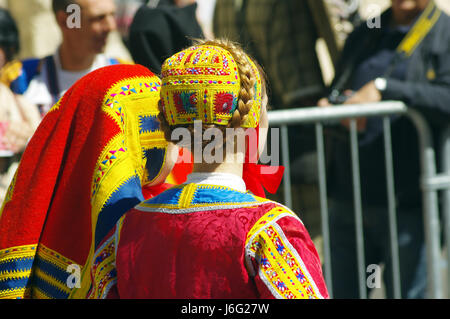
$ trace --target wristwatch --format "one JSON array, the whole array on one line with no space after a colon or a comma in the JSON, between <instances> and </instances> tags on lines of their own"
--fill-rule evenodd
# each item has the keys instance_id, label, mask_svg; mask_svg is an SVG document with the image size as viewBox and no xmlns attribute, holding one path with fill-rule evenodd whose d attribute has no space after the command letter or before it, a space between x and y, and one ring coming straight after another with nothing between
<instances>
[{"instance_id":1,"label":"wristwatch","mask_svg":"<svg viewBox=\"0 0 450 319\"><path fill-rule=\"evenodd\" d=\"M387 80L384 78L380 77L375 79L374 84L378 91L382 92L385 91L385 90L387 86Z\"/></svg>"}]
</instances>

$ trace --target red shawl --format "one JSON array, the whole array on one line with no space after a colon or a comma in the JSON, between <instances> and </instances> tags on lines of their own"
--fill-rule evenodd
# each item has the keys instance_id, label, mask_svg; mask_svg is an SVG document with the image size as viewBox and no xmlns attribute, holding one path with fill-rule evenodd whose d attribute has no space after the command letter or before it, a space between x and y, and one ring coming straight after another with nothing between
<instances>
[{"instance_id":1,"label":"red shawl","mask_svg":"<svg viewBox=\"0 0 450 319\"><path fill-rule=\"evenodd\" d=\"M157 104L160 90L160 79L144 67L137 65L115 65L96 70L78 81L47 114L30 141L8 192L0 214L0 269L6 271L0 272L0 298L40 297L45 298L66 298L89 289L90 279L84 272L94 249L121 216L125 212L143 200L142 185L157 178L165 162L165 148L167 144L159 128ZM153 196L158 189L146 188L146 195Z\"/></svg>"}]
</instances>

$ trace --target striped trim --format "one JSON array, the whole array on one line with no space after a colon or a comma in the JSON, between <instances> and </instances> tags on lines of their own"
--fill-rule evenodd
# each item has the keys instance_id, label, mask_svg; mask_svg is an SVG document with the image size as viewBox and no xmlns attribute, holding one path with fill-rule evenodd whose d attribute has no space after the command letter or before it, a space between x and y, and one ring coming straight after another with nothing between
<instances>
[{"instance_id":1,"label":"striped trim","mask_svg":"<svg viewBox=\"0 0 450 319\"><path fill-rule=\"evenodd\" d=\"M6 249L0 251L0 298L25 298L29 290L28 285L29 285L31 270L36 252L36 245L27 245L23 246L19 246Z\"/></svg>"},{"instance_id":2,"label":"striped trim","mask_svg":"<svg viewBox=\"0 0 450 319\"><path fill-rule=\"evenodd\" d=\"M231 204L225 204L223 203L214 205L210 204L206 204L201 206L196 206L189 208L184 209L180 209L176 207L163 207L166 205L152 205L143 203L135 207L135 209L144 212L153 212L169 214L185 214L215 210L224 210L241 208L248 207L254 207L261 206L272 202L268 199L267 201L255 202L236 204L237 203Z\"/></svg>"},{"instance_id":3,"label":"striped trim","mask_svg":"<svg viewBox=\"0 0 450 319\"><path fill-rule=\"evenodd\" d=\"M271 224L275 223L280 219L287 216L293 217L301 222L297 215L291 211L283 207L275 207L268 212L259 219L252 228L247 235L246 244L253 240L257 233L261 231L265 227Z\"/></svg>"},{"instance_id":4,"label":"striped trim","mask_svg":"<svg viewBox=\"0 0 450 319\"><path fill-rule=\"evenodd\" d=\"M33 297L46 298L67 299L71 291L67 284L67 281L71 273L67 271L69 265L76 264L75 262L48 248L43 245L39 245L35 263L33 266L34 270L32 283L33 293Z\"/></svg>"},{"instance_id":5,"label":"striped trim","mask_svg":"<svg viewBox=\"0 0 450 319\"><path fill-rule=\"evenodd\" d=\"M116 232L103 243L95 253L93 257L93 263L91 266L92 286L87 295L87 299L93 299L106 298L109 291L116 281L117 275L115 265L116 239L118 233ZM118 223L118 226L122 223L120 219Z\"/></svg>"},{"instance_id":6,"label":"striped trim","mask_svg":"<svg viewBox=\"0 0 450 319\"><path fill-rule=\"evenodd\" d=\"M114 239L116 244L115 247L115 256L117 256L117 249L119 245L121 232L124 223L125 217L126 219L126 214L124 214L118 221L116 224L116 229L114 235Z\"/></svg>"},{"instance_id":7,"label":"striped trim","mask_svg":"<svg viewBox=\"0 0 450 319\"><path fill-rule=\"evenodd\" d=\"M197 185L195 184L189 184L185 186L184 186L180 196L179 204L179 208L188 208L193 200L195 193L197 189Z\"/></svg>"},{"instance_id":8,"label":"striped trim","mask_svg":"<svg viewBox=\"0 0 450 319\"><path fill-rule=\"evenodd\" d=\"M267 199L258 197L248 192L241 192L228 187L215 185L190 183L176 186L144 202L139 206L161 208L186 208L210 206L231 205L236 205L254 202L268 201Z\"/></svg>"},{"instance_id":9,"label":"striped trim","mask_svg":"<svg viewBox=\"0 0 450 319\"><path fill-rule=\"evenodd\" d=\"M17 289L9 289L11 290L0 291L0 299L20 299L27 298L30 294L30 289L28 288L21 288Z\"/></svg>"},{"instance_id":10,"label":"striped trim","mask_svg":"<svg viewBox=\"0 0 450 319\"><path fill-rule=\"evenodd\" d=\"M13 259L17 259L27 257L31 257L35 255L37 245L23 245L25 246L20 246L8 248L0 251L0 263L4 261L5 260Z\"/></svg>"},{"instance_id":11,"label":"striped trim","mask_svg":"<svg viewBox=\"0 0 450 319\"><path fill-rule=\"evenodd\" d=\"M54 299L46 293L42 291L42 290L37 287L34 287L32 293L32 298L35 299Z\"/></svg>"},{"instance_id":12,"label":"striped trim","mask_svg":"<svg viewBox=\"0 0 450 319\"><path fill-rule=\"evenodd\" d=\"M157 212L171 214L182 214L189 213L212 210L221 210L257 206L273 202L269 200L255 196L249 193L243 193L227 187L213 185L197 184L192 183L176 186L155 197L136 206L135 209L146 212Z\"/></svg>"},{"instance_id":13,"label":"striped trim","mask_svg":"<svg viewBox=\"0 0 450 319\"><path fill-rule=\"evenodd\" d=\"M255 276L256 272L251 262L251 258L255 258L258 263L258 273L260 277L275 298L298 299L306 299L323 298L321 295L306 266L296 250L290 243L277 221L285 217L293 217L299 220L297 216L292 212L282 207L276 207L263 216L253 227L249 233L246 243L246 265L251 276Z\"/></svg>"},{"instance_id":14,"label":"striped trim","mask_svg":"<svg viewBox=\"0 0 450 319\"><path fill-rule=\"evenodd\" d=\"M69 295L71 290L67 287L66 283L62 284L52 276L43 271L38 269L33 276L33 290L38 289L46 296L51 299L67 299ZM67 276L69 275L67 272Z\"/></svg>"}]
</instances>

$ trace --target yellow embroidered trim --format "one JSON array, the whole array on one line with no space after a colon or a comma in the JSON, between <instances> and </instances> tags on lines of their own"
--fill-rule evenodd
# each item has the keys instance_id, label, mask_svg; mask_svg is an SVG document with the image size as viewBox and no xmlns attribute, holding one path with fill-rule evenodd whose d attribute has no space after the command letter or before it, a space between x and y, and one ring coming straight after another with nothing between
<instances>
[{"instance_id":1,"label":"yellow embroidered trim","mask_svg":"<svg viewBox=\"0 0 450 319\"><path fill-rule=\"evenodd\" d=\"M92 288L87 297L89 299L97 299L101 298L110 284L116 280L116 276L112 274L115 268L115 251L116 245L115 238L116 234L113 234L96 253L93 257L94 263L91 268L91 272L93 277Z\"/></svg>"},{"instance_id":2,"label":"yellow embroidered trim","mask_svg":"<svg viewBox=\"0 0 450 319\"><path fill-rule=\"evenodd\" d=\"M92 192L91 202L94 204L93 209L95 212L99 212L107 200L105 197L109 197L116 188L116 181L114 181L110 184L103 184L103 181L108 177L110 172L113 171L126 156L126 150L123 144L123 136L120 134L116 134L109 142L100 155L98 159L93 177L91 192ZM109 193L99 192L100 185L108 185L101 188L103 189L107 189Z\"/></svg>"},{"instance_id":3,"label":"yellow embroidered trim","mask_svg":"<svg viewBox=\"0 0 450 319\"><path fill-rule=\"evenodd\" d=\"M30 276L30 270L16 270L12 271L4 271L0 272L0 282L7 280L5 279L11 280L15 280L23 278L26 278Z\"/></svg>"},{"instance_id":4,"label":"yellow embroidered trim","mask_svg":"<svg viewBox=\"0 0 450 319\"><path fill-rule=\"evenodd\" d=\"M267 213L260 218L254 225L247 235L246 241L246 245L247 245L249 240L257 233L261 231L266 225L276 219L281 215L283 214L287 214L293 217L298 218L296 214L279 206L272 209ZM263 198L259 198L262 199L263 201Z\"/></svg>"},{"instance_id":5,"label":"yellow embroidered trim","mask_svg":"<svg viewBox=\"0 0 450 319\"><path fill-rule=\"evenodd\" d=\"M37 255L44 260L51 263L64 271L66 271L66 270L69 265L76 264L75 262L69 259L55 251L50 249L44 245L40 244L38 248L38 250Z\"/></svg>"},{"instance_id":6,"label":"yellow embroidered trim","mask_svg":"<svg viewBox=\"0 0 450 319\"><path fill-rule=\"evenodd\" d=\"M282 207L276 207L263 216L252 228L247 237L246 246L253 253L259 262L259 274L270 290L274 295L289 299L301 299L318 298L318 294L315 291L314 286L310 281L309 276L304 264L301 260L294 248L290 245L281 228L274 222L285 215L291 216L297 218L295 214Z\"/></svg>"},{"instance_id":7,"label":"yellow embroidered trim","mask_svg":"<svg viewBox=\"0 0 450 319\"><path fill-rule=\"evenodd\" d=\"M244 206L248 207L252 205L253 204L257 205L261 203L259 202L240 202L238 203L209 203L197 204L193 204L186 206L182 206L180 202L180 204L158 204L140 203L138 207L153 208L178 209L189 208L195 209L196 208L211 207L211 209L214 209L214 207L224 207L228 206L233 207L241 205ZM267 201L268 204L271 201Z\"/></svg>"},{"instance_id":8,"label":"yellow embroidered trim","mask_svg":"<svg viewBox=\"0 0 450 319\"><path fill-rule=\"evenodd\" d=\"M53 105L47 113L47 114L50 113L54 112L58 110L59 110L62 98L60 98L57 102L57 103Z\"/></svg>"},{"instance_id":9,"label":"yellow embroidered trim","mask_svg":"<svg viewBox=\"0 0 450 319\"><path fill-rule=\"evenodd\" d=\"M53 299L39 288L33 288L32 293L32 298L35 299Z\"/></svg>"},{"instance_id":10,"label":"yellow embroidered trim","mask_svg":"<svg viewBox=\"0 0 450 319\"><path fill-rule=\"evenodd\" d=\"M114 84L105 96L102 107L103 111L109 115L116 122L119 127L123 127L122 117L124 114L122 111L122 99L127 99L129 95L133 94L140 95L139 98L152 98L154 95L157 100L159 100L159 94L154 93L158 92L161 85L160 78L156 77L138 77L125 79Z\"/></svg>"},{"instance_id":11,"label":"yellow embroidered trim","mask_svg":"<svg viewBox=\"0 0 450 319\"><path fill-rule=\"evenodd\" d=\"M8 261L14 259L16 259L34 257L36 253L36 246L38 245L23 245L25 246L20 246L8 248L0 251L0 263L4 261Z\"/></svg>"},{"instance_id":12,"label":"yellow embroidered trim","mask_svg":"<svg viewBox=\"0 0 450 319\"><path fill-rule=\"evenodd\" d=\"M116 228L114 234L106 241L104 245L97 250L93 258L94 263L91 267L91 272L94 278L92 290L88 293L88 299L97 299L102 297L105 292L105 289L116 280L116 277L112 277L111 273L115 268L115 257L117 254L117 248L120 241L120 236L126 215L123 215L116 224ZM99 256L103 256L104 259L99 262L95 263L98 259Z\"/></svg>"},{"instance_id":13,"label":"yellow embroidered trim","mask_svg":"<svg viewBox=\"0 0 450 319\"><path fill-rule=\"evenodd\" d=\"M181 208L185 208L190 207L190 203L192 202L195 192L197 188L196 184L188 184L188 185L184 187L180 195L179 203L178 207Z\"/></svg>"},{"instance_id":14,"label":"yellow embroidered trim","mask_svg":"<svg viewBox=\"0 0 450 319\"><path fill-rule=\"evenodd\" d=\"M72 291L71 290L67 285L67 283L63 283L54 277L46 273L42 270L40 269L36 269L33 274L35 276L43 280L47 283L68 294Z\"/></svg>"},{"instance_id":15,"label":"yellow embroidered trim","mask_svg":"<svg viewBox=\"0 0 450 319\"><path fill-rule=\"evenodd\" d=\"M156 139L154 147L159 146L166 147L168 143L164 140L162 131L140 133L139 120L139 116L156 116L159 112L156 107L156 103L159 99L160 79L155 76L153 77L140 77L124 79L113 85L106 95L103 103L102 110L112 118L121 129L121 133L117 134L107 145L99 156L93 177L92 183L93 225L95 225L98 214L111 195L118 187L118 183L123 183L136 174L142 180L144 176L145 164L142 147L149 145L149 139L154 138ZM108 177L110 171L114 171L114 177L107 181ZM130 163L139 163L137 169ZM124 107L123 102L126 102L126 113L123 109ZM131 162L123 165L123 163L126 159ZM155 106L153 108L148 105L153 102ZM129 118L129 114L134 114L135 116ZM117 176L123 176L118 180ZM100 191L100 196L96 193Z\"/></svg>"},{"instance_id":16,"label":"yellow embroidered trim","mask_svg":"<svg viewBox=\"0 0 450 319\"><path fill-rule=\"evenodd\" d=\"M22 288L18 289L12 289L8 290L0 291L0 299L20 299L29 297L30 293L30 289L28 288Z\"/></svg>"},{"instance_id":17,"label":"yellow embroidered trim","mask_svg":"<svg viewBox=\"0 0 450 319\"><path fill-rule=\"evenodd\" d=\"M197 189L224 190L235 191L234 189L224 186L211 185L201 184L183 184L172 187L172 189L177 189L183 188L179 197L177 204L151 203L144 202L140 203L138 207L154 209L191 209L207 207L211 207L212 209L215 207L239 206L240 205L247 207L252 204L259 205L262 203L266 203L273 202L265 198L255 196L250 194L254 199L254 201L246 202L232 202L226 203L222 202L212 203L204 203L192 204L195 194ZM296 216L293 212L292 215Z\"/></svg>"},{"instance_id":18,"label":"yellow embroidered trim","mask_svg":"<svg viewBox=\"0 0 450 319\"><path fill-rule=\"evenodd\" d=\"M145 133L141 134L141 142L151 142L151 146L154 148L166 148L168 144L168 142L160 135L164 133L161 133L163 132L159 131L157 132Z\"/></svg>"},{"instance_id":19,"label":"yellow embroidered trim","mask_svg":"<svg viewBox=\"0 0 450 319\"><path fill-rule=\"evenodd\" d=\"M31 259L35 257L36 251L36 245L23 245L25 246L20 246L8 248L0 251L0 265L6 263L13 261L25 259ZM29 278L31 273L31 269L19 269L10 271L6 270L0 273L0 282L5 281L15 280L25 278ZM15 288L0 290L0 298L24 298L26 293L30 290L24 287L22 288Z\"/></svg>"},{"instance_id":20,"label":"yellow embroidered trim","mask_svg":"<svg viewBox=\"0 0 450 319\"><path fill-rule=\"evenodd\" d=\"M76 264L75 262L55 251L41 244L38 246L37 257L38 259L52 265L58 269L61 273L65 273L69 265ZM38 266L34 267L33 277L40 279L47 284L64 293L70 294L71 290L67 285L67 283L60 280L55 277L54 274L48 273L43 269ZM33 285L32 290L33 298L45 299L49 299L54 298L49 295L37 287Z\"/></svg>"},{"instance_id":21,"label":"yellow embroidered trim","mask_svg":"<svg viewBox=\"0 0 450 319\"><path fill-rule=\"evenodd\" d=\"M119 219L119 220L116 225L115 238L116 245L118 246L120 242L120 239L121 233L125 218L126 218L126 214Z\"/></svg>"}]
</instances>

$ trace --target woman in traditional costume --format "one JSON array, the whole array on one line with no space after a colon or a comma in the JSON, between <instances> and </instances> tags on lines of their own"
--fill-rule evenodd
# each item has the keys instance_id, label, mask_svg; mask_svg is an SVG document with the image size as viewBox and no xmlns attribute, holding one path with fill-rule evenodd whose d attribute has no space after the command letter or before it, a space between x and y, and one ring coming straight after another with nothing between
<instances>
[{"instance_id":1,"label":"woman in traditional costume","mask_svg":"<svg viewBox=\"0 0 450 319\"><path fill-rule=\"evenodd\" d=\"M142 201L155 195L169 187L164 182L173 164L173 151L177 155L176 147L167 145L157 119L161 84L160 79L144 67L136 65L116 65L97 70L80 79L46 115L26 148L19 167L7 193L0 215L0 298L62 298L75 297L88 291L91 285L89 267L92 256L101 241L124 213Z\"/></svg>"},{"instance_id":2,"label":"woman in traditional costume","mask_svg":"<svg viewBox=\"0 0 450 319\"><path fill-rule=\"evenodd\" d=\"M168 58L162 66L162 83L159 119L167 140L176 141L177 137L187 131L193 135L185 141L194 155L193 172L184 184L176 186L147 201L141 203L121 217L116 226L100 245L94 256L91 268L93 286L87 297L94 298L169 298L173 299L210 298L327 298L328 294L322 273L319 257L306 229L297 215L283 205L252 194L243 178L249 166L254 173L260 170L254 166L266 137L268 124L266 103L265 83L257 66L237 45L224 39L199 43ZM243 136L247 141L242 148L233 143ZM210 144L208 139L214 139L216 143ZM235 136L225 135L231 131ZM211 157L221 161L210 161Z\"/></svg>"}]
</instances>

